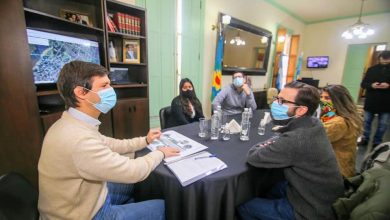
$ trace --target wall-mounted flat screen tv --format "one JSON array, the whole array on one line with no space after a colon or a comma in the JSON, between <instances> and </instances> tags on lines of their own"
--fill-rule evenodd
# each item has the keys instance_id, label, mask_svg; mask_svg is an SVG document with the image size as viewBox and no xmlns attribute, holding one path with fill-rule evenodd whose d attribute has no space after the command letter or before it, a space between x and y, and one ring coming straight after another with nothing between
<instances>
[{"instance_id":1,"label":"wall-mounted flat screen tv","mask_svg":"<svg viewBox=\"0 0 390 220\"><path fill-rule=\"evenodd\" d=\"M327 68L329 63L329 56L311 56L307 57L307 68Z\"/></svg>"},{"instance_id":2,"label":"wall-mounted flat screen tv","mask_svg":"<svg viewBox=\"0 0 390 220\"><path fill-rule=\"evenodd\" d=\"M78 60L100 64L99 47L98 42L84 39L41 31L27 29L28 40L34 79L35 84L41 84L56 83L61 69L65 64L75 60Z\"/></svg>"}]
</instances>

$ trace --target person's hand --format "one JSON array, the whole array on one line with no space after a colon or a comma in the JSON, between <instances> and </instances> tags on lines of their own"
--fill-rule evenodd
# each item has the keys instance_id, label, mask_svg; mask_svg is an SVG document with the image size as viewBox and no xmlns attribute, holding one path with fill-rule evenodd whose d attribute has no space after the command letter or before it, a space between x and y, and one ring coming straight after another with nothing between
<instances>
[{"instance_id":1,"label":"person's hand","mask_svg":"<svg viewBox=\"0 0 390 220\"><path fill-rule=\"evenodd\" d=\"M371 87L375 89L377 89L381 87L379 85L381 84L379 82L375 82L371 84Z\"/></svg>"},{"instance_id":2,"label":"person's hand","mask_svg":"<svg viewBox=\"0 0 390 220\"><path fill-rule=\"evenodd\" d=\"M158 139L161 135L161 130L159 129L150 129L146 137L146 139L148 143L152 143L155 139Z\"/></svg>"},{"instance_id":3,"label":"person's hand","mask_svg":"<svg viewBox=\"0 0 390 220\"><path fill-rule=\"evenodd\" d=\"M388 83L384 82L380 83L378 86L380 87L378 88L385 89L389 88L390 85Z\"/></svg>"},{"instance_id":4,"label":"person's hand","mask_svg":"<svg viewBox=\"0 0 390 220\"><path fill-rule=\"evenodd\" d=\"M176 148L172 147L165 146L163 147L159 147L156 149L162 152L163 152L164 156L164 158L166 158L174 156L178 156L180 154L180 150Z\"/></svg>"},{"instance_id":5,"label":"person's hand","mask_svg":"<svg viewBox=\"0 0 390 220\"><path fill-rule=\"evenodd\" d=\"M242 87L242 88L246 95L250 95L251 90L248 85L249 84L244 83Z\"/></svg>"}]
</instances>

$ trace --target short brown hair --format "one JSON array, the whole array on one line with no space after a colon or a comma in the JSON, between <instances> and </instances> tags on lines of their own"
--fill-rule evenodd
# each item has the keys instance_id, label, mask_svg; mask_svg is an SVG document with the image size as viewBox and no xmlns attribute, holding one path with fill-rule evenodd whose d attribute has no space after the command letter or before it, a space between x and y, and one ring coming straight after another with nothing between
<instances>
[{"instance_id":1,"label":"short brown hair","mask_svg":"<svg viewBox=\"0 0 390 220\"><path fill-rule=\"evenodd\" d=\"M103 76L108 75L108 71L102 66L97 64L87 62L79 61L72 61L72 62L65 64L61 70L58 78L57 85L59 92L65 103L65 108L67 109L70 107L78 107L78 102L74 93L74 89L78 86L81 86L88 89L92 89L92 83L93 85L92 77L97 76Z\"/></svg>"},{"instance_id":2,"label":"short brown hair","mask_svg":"<svg viewBox=\"0 0 390 220\"><path fill-rule=\"evenodd\" d=\"M296 101L297 105L306 106L308 109L306 115L313 115L317 108L318 108L320 101L320 95L318 89L314 87L304 83L296 81L291 82L285 85L285 88L290 88L297 89L298 91L294 101L295 103Z\"/></svg>"}]
</instances>

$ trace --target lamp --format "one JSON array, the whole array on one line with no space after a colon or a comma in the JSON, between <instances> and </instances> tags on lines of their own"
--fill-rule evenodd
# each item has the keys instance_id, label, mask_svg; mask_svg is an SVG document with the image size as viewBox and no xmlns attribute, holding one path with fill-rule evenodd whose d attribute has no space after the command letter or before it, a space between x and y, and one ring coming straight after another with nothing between
<instances>
[{"instance_id":1,"label":"lamp","mask_svg":"<svg viewBox=\"0 0 390 220\"><path fill-rule=\"evenodd\" d=\"M228 24L230 24L231 18L231 16L227 15L223 15L222 18L222 22L217 25L212 25L212 30L213 30L217 29L219 25L224 26Z\"/></svg>"},{"instance_id":2,"label":"lamp","mask_svg":"<svg viewBox=\"0 0 390 220\"><path fill-rule=\"evenodd\" d=\"M230 40L230 44L234 44L238 46L244 45L247 43L242 39L241 39L240 35L240 31L238 31L237 34L237 36Z\"/></svg>"},{"instance_id":3,"label":"lamp","mask_svg":"<svg viewBox=\"0 0 390 220\"><path fill-rule=\"evenodd\" d=\"M343 32L341 36L346 39L351 39L355 36L356 36L361 39L363 39L370 35L374 34L375 31L369 27L370 25L363 22L361 20L362 13L363 9L363 5L365 0L362 0L359 17L357 22L349 27L346 31Z\"/></svg>"}]
</instances>

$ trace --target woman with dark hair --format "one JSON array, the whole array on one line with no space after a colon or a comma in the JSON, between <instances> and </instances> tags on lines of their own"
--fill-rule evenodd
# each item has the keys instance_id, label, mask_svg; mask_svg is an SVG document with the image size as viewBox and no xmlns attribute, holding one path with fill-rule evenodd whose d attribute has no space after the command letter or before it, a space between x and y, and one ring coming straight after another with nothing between
<instances>
[{"instance_id":1,"label":"woman with dark hair","mask_svg":"<svg viewBox=\"0 0 390 220\"><path fill-rule=\"evenodd\" d=\"M344 177L350 177L355 175L355 163L356 155L357 139L360 135L362 131L362 125L363 121L361 116L359 114L351 96L347 89L341 85L329 85L322 89L321 98L321 120L323 123L329 139L333 147L340 170Z\"/></svg>"},{"instance_id":2,"label":"woman with dark hair","mask_svg":"<svg viewBox=\"0 0 390 220\"><path fill-rule=\"evenodd\" d=\"M180 94L172 100L171 107L171 115L168 120L167 127L172 127L191 123L197 121L201 118L204 117L201 104L198 98L197 98L193 84L189 78L185 78L180 81Z\"/></svg>"}]
</instances>

